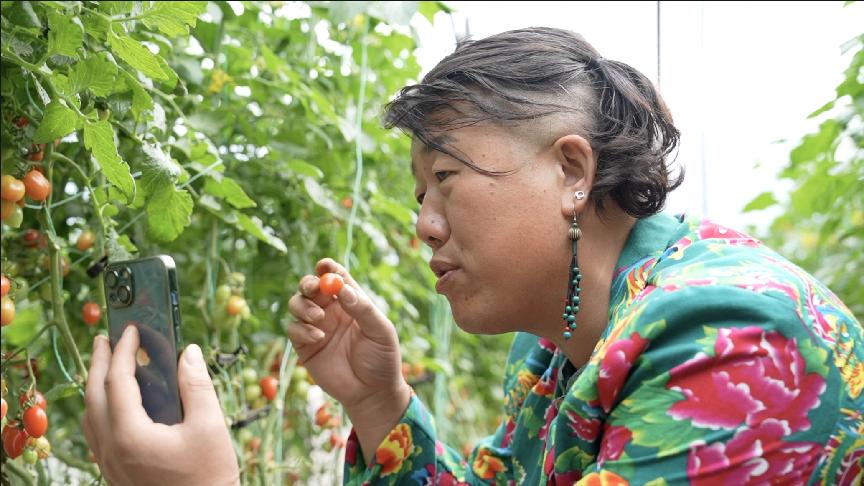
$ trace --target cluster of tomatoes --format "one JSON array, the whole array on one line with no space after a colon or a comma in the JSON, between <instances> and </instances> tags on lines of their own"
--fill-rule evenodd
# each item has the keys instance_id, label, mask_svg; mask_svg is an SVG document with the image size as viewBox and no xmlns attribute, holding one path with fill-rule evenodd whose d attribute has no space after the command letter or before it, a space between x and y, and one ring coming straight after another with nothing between
<instances>
[{"instance_id":1,"label":"cluster of tomatoes","mask_svg":"<svg viewBox=\"0 0 864 486\"><path fill-rule=\"evenodd\" d=\"M259 379L256 371L252 368L244 368L241 374L244 386L244 392L247 402L254 405L261 404L261 397L268 402L272 402L278 394L279 382L278 378L270 374Z\"/></svg>"},{"instance_id":2,"label":"cluster of tomatoes","mask_svg":"<svg viewBox=\"0 0 864 486\"><path fill-rule=\"evenodd\" d=\"M43 175L41 166L36 166L28 170L20 180L11 174L4 174L0 180L0 219L12 228L19 228L23 220L23 208L25 204L25 196L35 202L41 203L48 199L52 189L50 181ZM39 150L28 155L28 159L35 162L41 161L44 153L44 147L40 146Z\"/></svg>"},{"instance_id":3,"label":"cluster of tomatoes","mask_svg":"<svg viewBox=\"0 0 864 486\"><path fill-rule=\"evenodd\" d=\"M328 442L324 444L324 449L329 452L336 448L343 448L346 444L345 440L338 429L342 425L340 417L333 409L333 405L329 402L324 402L315 412L314 422L316 426L326 430L330 430L330 434Z\"/></svg>"},{"instance_id":4,"label":"cluster of tomatoes","mask_svg":"<svg viewBox=\"0 0 864 486\"><path fill-rule=\"evenodd\" d=\"M45 435L48 429L47 401L40 391L31 389L19 397L19 407L18 414L11 420L7 421L7 414L8 406L5 398L2 398L2 419L3 423L2 438L5 453L11 460L21 456L26 464L35 464L38 460L47 458L50 454L51 448L50 443Z\"/></svg>"},{"instance_id":5,"label":"cluster of tomatoes","mask_svg":"<svg viewBox=\"0 0 864 486\"><path fill-rule=\"evenodd\" d=\"M251 316L251 309L243 296L245 283L245 275L235 272L228 275L227 282L217 287L214 298L216 306L213 317L214 325L221 330L232 330L237 328L241 322L248 320Z\"/></svg>"}]
</instances>

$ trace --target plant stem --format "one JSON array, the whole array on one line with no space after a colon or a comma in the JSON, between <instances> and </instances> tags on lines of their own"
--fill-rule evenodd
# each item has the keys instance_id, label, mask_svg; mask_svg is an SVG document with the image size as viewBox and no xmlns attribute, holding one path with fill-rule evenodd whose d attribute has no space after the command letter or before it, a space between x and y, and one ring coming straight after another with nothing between
<instances>
[{"instance_id":1,"label":"plant stem","mask_svg":"<svg viewBox=\"0 0 864 486\"><path fill-rule=\"evenodd\" d=\"M10 360L22 351L23 351L27 348L47 330L53 325L53 322L49 322L42 327L28 342L18 348L10 354L4 357L6 361Z\"/></svg>"},{"instance_id":2,"label":"plant stem","mask_svg":"<svg viewBox=\"0 0 864 486\"><path fill-rule=\"evenodd\" d=\"M3 464L4 471L7 468L11 471L17 476L21 478L28 486L35 486L35 484L32 475L25 469L12 460L6 460Z\"/></svg>"}]
</instances>

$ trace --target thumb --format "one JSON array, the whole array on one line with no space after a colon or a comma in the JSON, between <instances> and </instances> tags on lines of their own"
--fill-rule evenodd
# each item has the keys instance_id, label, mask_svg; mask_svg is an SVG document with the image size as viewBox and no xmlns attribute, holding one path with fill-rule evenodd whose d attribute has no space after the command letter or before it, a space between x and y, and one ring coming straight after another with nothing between
<instances>
[{"instance_id":1,"label":"thumb","mask_svg":"<svg viewBox=\"0 0 864 486\"><path fill-rule=\"evenodd\" d=\"M338 295L338 301L340 305L346 313L357 321L363 334L371 339L378 340L389 339L396 335L393 325L385 315L379 310L365 293L351 285L347 284L343 286Z\"/></svg>"},{"instance_id":2,"label":"thumb","mask_svg":"<svg viewBox=\"0 0 864 486\"><path fill-rule=\"evenodd\" d=\"M200 347L195 344L190 344L185 348L178 365L178 378L180 391L184 412L184 423L195 422L205 422L216 421L224 424L223 414L211 379L208 372Z\"/></svg>"}]
</instances>

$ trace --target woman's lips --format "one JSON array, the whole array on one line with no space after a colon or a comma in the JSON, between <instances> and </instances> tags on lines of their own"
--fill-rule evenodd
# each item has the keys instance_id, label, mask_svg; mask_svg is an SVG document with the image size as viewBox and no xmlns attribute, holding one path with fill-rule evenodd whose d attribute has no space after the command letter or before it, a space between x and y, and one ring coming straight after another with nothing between
<instances>
[{"instance_id":1,"label":"woman's lips","mask_svg":"<svg viewBox=\"0 0 864 486\"><path fill-rule=\"evenodd\" d=\"M446 293L447 289L452 286L454 279L455 274L461 269L457 268L448 271L439 277L435 287L437 292L441 294Z\"/></svg>"}]
</instances>

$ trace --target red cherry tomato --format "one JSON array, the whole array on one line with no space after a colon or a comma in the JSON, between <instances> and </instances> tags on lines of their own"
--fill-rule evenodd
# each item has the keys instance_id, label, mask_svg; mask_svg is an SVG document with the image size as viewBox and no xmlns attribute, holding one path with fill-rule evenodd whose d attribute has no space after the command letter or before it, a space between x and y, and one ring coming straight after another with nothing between
<instances>
[{"instance_id":1,"label":"red cherry tomato","mask_svg":"<svg viewBox=\"0 0 864 486\"><path fill-rule=\"evenodd\" d=\"M336 296L344 285L344 280L341 275L334 273L325 273L320 278L320 289L325 295Z\"/></svg>"},{"instance_id":2,"label":"red cherry tomato","mask_svg":"<svg viewBox=\"0 0 864 486\"><path fill-rule=\"evenodd\" d=\"M24 232L23 237L23 243L25 247L30 248L44 248L47 243L47 237L41 234L38 230L33 229L29 229Z\"/></svg>"},{"instance_id":3,"label":"red cherry tomato","mask_svg":"<svg viewBox=\"0 0 864 486\"><path fill-rule=\"evenodd\" d=\"M29 435L37 438L43 436L48 428L48 418L45 410L39 406L34 406L29 408L24 412L23 417L24 428Z\"/></svg>"},{"instance_id":4,"label":"red cherry tomato","mask_svg":"<svg viewBox=\"0 0 864 486\"><path fill-rule=\"evenodd\" d=\"M26 190L27 196L36 201L43 201L47 199L51 192L51 184L45 176L37 170L31 170L24 176L23 180Z\"/></svg>"},{"instance_id":5,"label":"red cherry tomato","mask_svg":"<svg viewBox=\"0 0 864 486\"><path fill-rule=\"evenodd\" d=\"M97 303L93 302L87 302L82 309L82 318L87 325L92 326L97 325L101 318L101 307Z\"/></svg>"},{"instance_id":6,"label":"red cherry tomato","mask_svg":"<svg viewBox=\"0 0 864 486\"><path fill-rule=\"evenodd\" d=\"M4 428L2 436L4 449L9 458L14 459L20 456L24 449L27 440L29 436L25 430L17 428L15 425L11 423Z\"/></svg>"},{"instance_id":7,"label":"red cherry tomato","mask_svg":"<svg viewBox=\"0 0 864 486\"><path fill-rule=\"evenodd\" d=\"M24 407L28 400L32 397L32 402L29 406L36 406L40 407L44 410L47 410L47 401L44 396L40 391L36 390L34 395L33 390L29 390L26 394L22 394L19 398L19 406Z\"/></svg>"},{"instance_id":8,"label":"red cherry tomato","mask_svg":"<svg viewBox=\"0 0 864 486\"><path fill-rule=\"evenodd\" d=\"M276 396L278 392L278 379L271 375L269 375L262 378L259 383L263 395L268 401L272 401Z\"/></svg>"},{"instance_id":9,"label":"red cherry tomato","mask_svg":"<svg viewBox=\"0 0 864 486\"><path fill-rule=\"evenodd\" d=\"M16 202L23 198L26 190L24 183L16 178L8 174L1 176L0 179L0 198L9 201Z\"/></svg>"},{"instance_id":10,"label":"red cherry tomato","mask_svg":"<svg viewBox=\"0 0 864 486\"><path fill-rule=\"evenodd\" d=\"M26 127L29 123L29 121L26 117L20 116L15 120L15 124L18 128L22 128Z\"/></svg>"},{"instance_id":11,"label":"red cherry tomato","mask_svg":"<svg viewBox=\"0 0 864 486\"><path fill-rule=\"evenodd\" d=\"M6 296L9 292L11 286L9 280L5 275L1 275L3 276L0 276L0 296Z\"/></svg>"},{"instance_id":12,"label":"red cherry tomato","mask_svg":"<svg viewBox=\"0 0 864 486\"><path fill-rule=\"evenodd\" d=\"M242 312L246 305L246 300L239 296L233 295L228 298L226 306L226 312L230 315L237 315Z\"/></svg>"},{"instance_id":13,"label":"red cherry tomato","mask_svg":"<svg viewBox=\"0 0 864 486\"><path fill-rule=\"evenodd\" d=\"M12 323L14 319L15 315L15 306L13 300L8 296L3 296L0 300L0 325L5 326Z\"/></svg>"}]
</instances>

